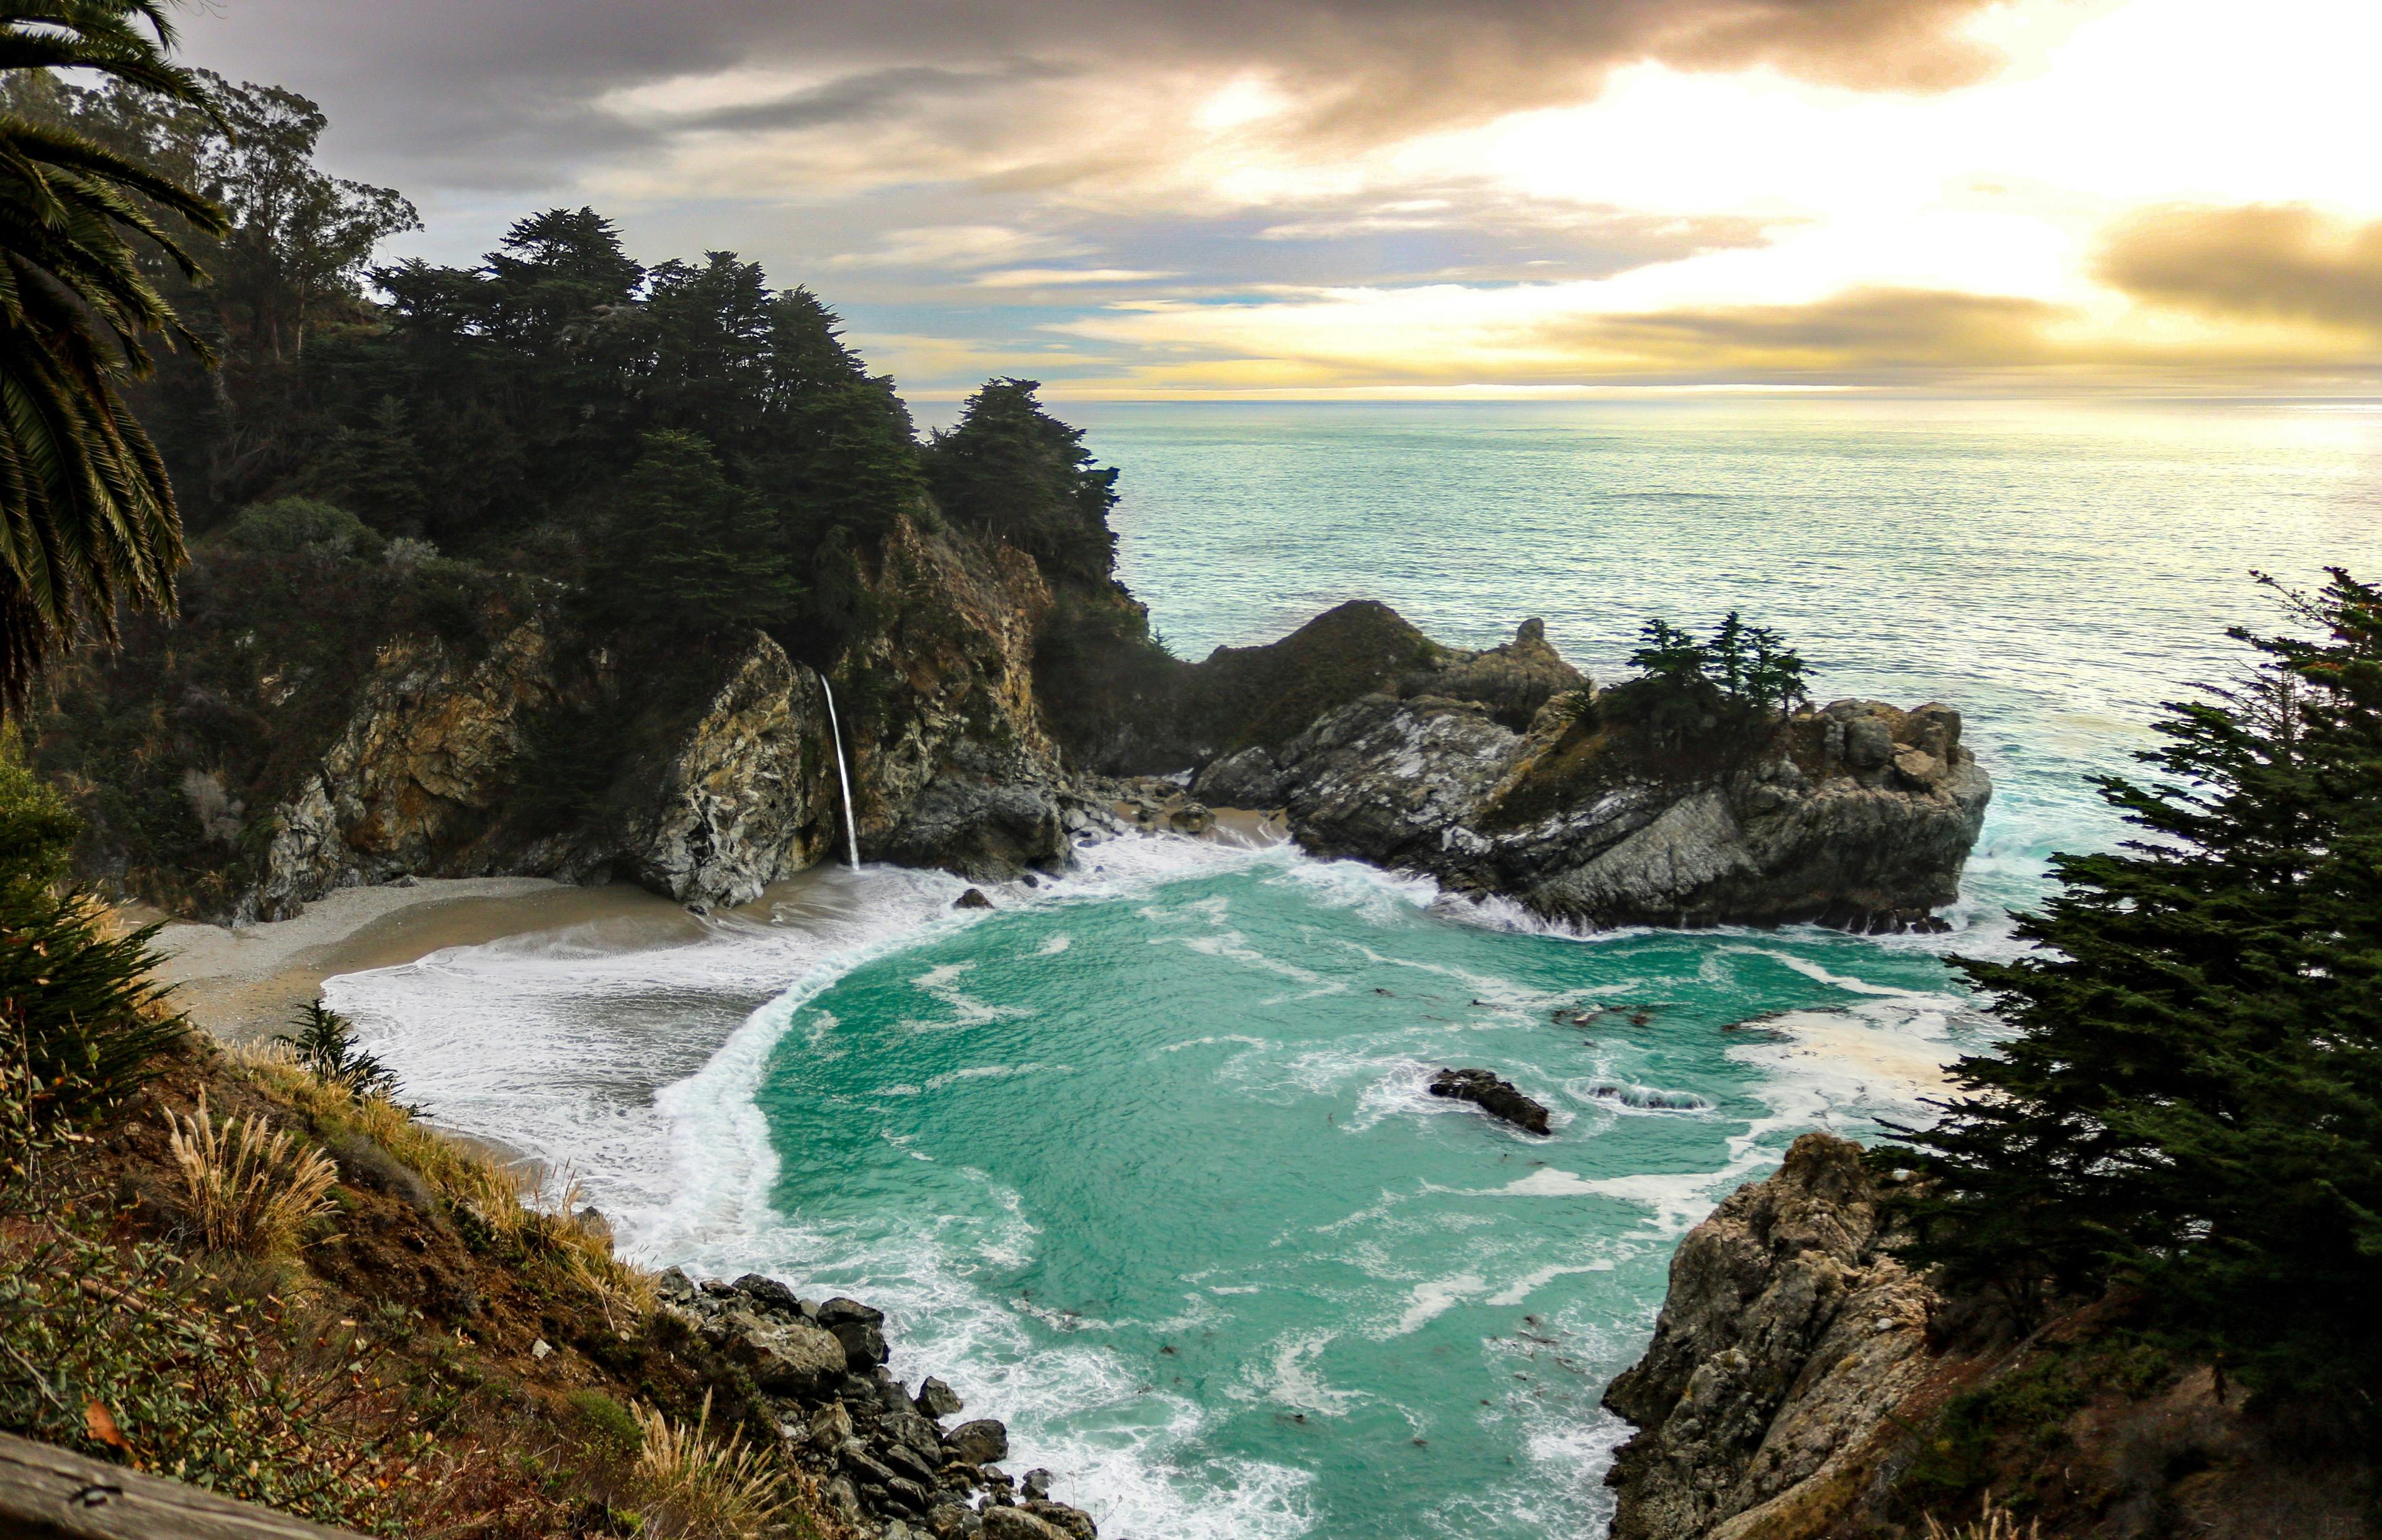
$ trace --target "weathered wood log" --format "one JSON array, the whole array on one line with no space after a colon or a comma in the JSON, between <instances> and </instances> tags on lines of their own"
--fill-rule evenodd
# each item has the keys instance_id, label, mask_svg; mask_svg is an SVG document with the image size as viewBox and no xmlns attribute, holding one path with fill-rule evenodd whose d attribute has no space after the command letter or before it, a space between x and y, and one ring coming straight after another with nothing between
<instances>
[{"instance_id":1,"label":"weathered wood log","mask_svg":"<svg viewBox=\"0 0 2382 1540\"><path fill-rule=\"evenodd\" d=\"M351 1532L335 1530L212 1494L186 1484L104 1463L51 1446L0 1433L0 1535L35 1540L357 1540Z\"/></svg>"}]
</instances>

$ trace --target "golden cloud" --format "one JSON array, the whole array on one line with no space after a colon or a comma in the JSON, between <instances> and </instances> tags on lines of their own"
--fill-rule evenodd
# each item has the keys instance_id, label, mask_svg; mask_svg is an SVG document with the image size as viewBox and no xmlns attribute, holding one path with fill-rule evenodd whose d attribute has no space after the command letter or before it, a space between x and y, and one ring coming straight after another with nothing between
<instances>
[{"instance_id":1,"label":"golden cloud","mask_svg":"<svg viewBox=\"0 0 2382 1540\"><path fill-rule=\"evenodd\" d=\"M2250 205L2234 207L2168 207L2147 211L2124 222L2106 238L2096 270L2101 280L2137 299L2213 318L2295 322L2382 336L2382 220L2357 224L2304 205Z\"/></svg>"}]
</instances>

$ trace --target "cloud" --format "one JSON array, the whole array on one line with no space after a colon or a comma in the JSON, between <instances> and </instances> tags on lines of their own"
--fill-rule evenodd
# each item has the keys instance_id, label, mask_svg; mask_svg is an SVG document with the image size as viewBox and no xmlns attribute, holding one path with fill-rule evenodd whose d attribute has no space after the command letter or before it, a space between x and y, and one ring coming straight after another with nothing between
<instances>
[{"instance_id":1,"label":"cloud","mask_svg":"<svg viewBox=\"0 0 2382 1540\"><path fill-rule=\"evenodd\" d=\"M1202 98L1237 79L1260 80L1267 109L1237 126L1311 142L1371 143L1590 95L1610 69L1648 59L1696 69L1760 67L1864 90L1935 91L1983 79L1998 59L1966 31L1995 0L1483 0L1455 7L1438 0L706 0L658 7L645 0L416 0L405 6L325 5L319 0L229 0L186 29L200 61L325 98L369 173L402 183L425 177L463 187L514 187L562 180L592 156L641 153L685 130L808 131L863 128L960 98L1007 103L1006 139L1031 141L1046 118L1078 130L1060 97L1171 74L1205 81ZM621 100L681 87L697 100L724 78L780 72L783 89L705 113L624 112ZM1035 159L1064 163L1080 145L1046 145Z\"/></svg>"},{"instance_id":2,"label":"cloud","mask_svg":"<svg viewBox=\"0 0 2382 1540\"><path fill-rule=\"evenodd\" d=\"M996 288L1027 288L1046 287L1136 285L1177 277L1182 275L1170 271L1119 268L1077 269L1059 268L1010 269L981 275L973 281L977 287Z\"/></svg>"},{"instance_id":3,"label":"cloud","mask_svg":"<svg viewBox=\"0 0 2382 1540\"><path fill-rule=\"evenodd\" d=\"M1857 287L1801 302L1676 305L1623 312L1597 310L1594 284L1491 289L1449 286L1320 292L1263 304L1195 305L1149 300L1063 324L1064 332L1119 348L1145 360L1122 385L1132 391L1336 390L1368 387L1847 385L1897 388L2192 387L2249 375L2371 382L2371 350L2331 335L2231 325L2111 322L2085 308L2026 297L1885 286Z\"/></svg>"},{"instance_id":4,"label":"cloud","mask_svg":"<svg viewBox=\"0 0 2382 1540\"><path fill-rule=\"evenodd\" d=\"M2382 336L2382 220L2357 224L2304 205L2250 205L2232 207L2167 207L2143 212L2121 223L2106 238L2099 254L2096 275L2105 282L2138 299L2213 318L2288 321Z\"/></svg>"}]
</instances>

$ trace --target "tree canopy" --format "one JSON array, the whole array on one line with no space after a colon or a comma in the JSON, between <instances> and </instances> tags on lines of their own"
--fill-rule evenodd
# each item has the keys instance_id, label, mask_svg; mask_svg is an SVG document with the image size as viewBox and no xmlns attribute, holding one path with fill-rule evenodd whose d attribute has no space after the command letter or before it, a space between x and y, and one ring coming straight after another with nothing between
<instances>
[{"instance_id":1,"label":"tree canopy","mask_svg":"<svg viewBox=\"0 0 2382 1540\"><path fill-rule=\"evenodd\" d=\"M2269 1398L2301 1397L2370 1436L2382 1435L2371 1392L2382 1375L2382 592L2338 570L2320 594L2290 601L2303 637L2238 635L2256 660L2244 682L2167 706L2149 779L2105 778L2101 794L2144 835L2111 852L2055 858L2060 890L2019 933L2039 948L2013 961L1962 963L2017 1031L1997 1051L1963 1059L1939 1124L1907 1135L1909 1151L1937 1179L1915 1207L1921 1257L2002 1293L2026 1320L2048 1292L2089 1292L2115 1283L2138 1289L2162 1328L2228 1363Z\"/></svg>"}]
</instances>

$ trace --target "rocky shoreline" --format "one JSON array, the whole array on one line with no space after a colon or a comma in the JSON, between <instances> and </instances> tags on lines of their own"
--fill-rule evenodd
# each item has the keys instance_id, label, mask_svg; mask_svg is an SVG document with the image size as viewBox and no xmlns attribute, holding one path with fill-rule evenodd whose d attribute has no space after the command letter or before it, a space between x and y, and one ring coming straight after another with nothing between
<instances>
[{"instance_id":1,"label":"rocky shoreline","mask_svg":"<svg viewBox=\"0 0 2382 1540\"><path fill-rule=\"evenodd\" d=\"M928 1376L914 1393L884 1367L889 1356L882 1312L848 1299L805 1301L778 1281L758 1275L697 1283L672 1267L658 1281L664 1316L718 1357L726 1370L747 1376L776 1420L781 1456L818 1478L828 1506L850 1522L865 1522L884 1540L981 1536L986 1540L1097 1540L1090 1515L1050 1497L1051 1473L1038 1470L1013 1478L998 1464L1010 1454L1006 1427L990 1417L942 1425L965 1409L960 1398L941 1380Z\"/></svg>"}]
</instances>

